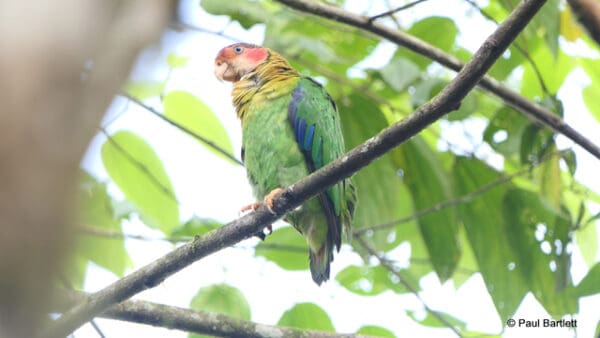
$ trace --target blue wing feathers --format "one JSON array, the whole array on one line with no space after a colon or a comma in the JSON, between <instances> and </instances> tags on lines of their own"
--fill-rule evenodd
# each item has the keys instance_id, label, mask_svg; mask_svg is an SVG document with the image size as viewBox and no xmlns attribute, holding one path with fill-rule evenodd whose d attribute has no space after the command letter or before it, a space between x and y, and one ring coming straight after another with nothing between
<instances>
[{"instance_id":1,"label":"blue wing feathers","mask_svg":"<svg viewBox=\"0 0 600 338\"><path fill-rule=\"evenodd\" d=\"M315 131L315 126L313 123L308 129L303 143L303 147L305 151L309 151L310 152L312 148L312 144Z\"/></svg>"}]
</instances>

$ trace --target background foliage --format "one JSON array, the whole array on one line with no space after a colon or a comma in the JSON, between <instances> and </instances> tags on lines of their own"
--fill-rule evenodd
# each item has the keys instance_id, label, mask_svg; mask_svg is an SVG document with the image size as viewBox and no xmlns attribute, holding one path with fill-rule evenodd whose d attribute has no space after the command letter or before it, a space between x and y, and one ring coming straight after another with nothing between
<instances>
[{"instance_id":1,"label":"background foliage","mask_svg":"<svg viewBox=\"0 0 600 338\"><path fill-rule=\"evenodd\" d=\"M399 294L420 292L420 280L433 272L441 282L458 288L475 274L481 275L502 324L512 317L527 294L533 295L551 317L578 316L580 299L600 292L597 224L600 195L578 181L578 154L555 133L519 113L485 91L476 89L463 101L459 109L354 176L359 195L352 248L364 258L362 264L340 267L333 280L348 292L367 297L389 291ZM302 73L320 79L338 103L348 150L392 123L399 120L435 95L454 74L406 48L396 48L389 60L365 68L361 62L377 54L382 41L374 35L332 21L295 12L270 1L240 1L202 0L200 6L211 15L223 15L246 29L264 25L264 45L281 52ZM118 201L107 190L107 185L86 172L82 173L80 223L84 229L69 277L74 287L82 288L88 261L122 277L131 264L122 234L122 220L140 219L146 226L159 230L169 241L185 240L220 226L211 216L183 219L169 172L148 141L128 130L107 133L101 149L102 161L112 181L126 198ZM589 114L600 122L600 62L597 46L583 33L564 2L551 0L488 74L563 117L560 91L570 73L581 72L589 80L583 84L582 99L588 109L575 114ZM160 82L129 82L123 92L139 101L157 100L163 118L211 142L199 141L218 157L237 167L229 133L212 110L192 93L181 90L166 90L171 72ZM460 43L459 36L468 36L461 23L441 11L430 16L414 18L409 24L402 17L411 13L405 11L381 20L466 61L473 51ZM308 270L304 241L289 227L280 227L254 248L254 255L273 262L284 270ZM250 320L252 306L241 291L224 283L199 289L189 306ZM335 330L326 310L313 303L300 302L280 315L276 324L329 331ZM435 328L450 326L463 335L470 335L468 324L439 310L423 318L408 312L408 316L422 325ZM500 23L514 7L514 1L492 0L478 8L473 7L468 15L481 15ZM574 250L581 254L589 272L578 284L573 282L571 261ZM364 322L360 333L390 337L400 333ZM166 61L171 70L188 67L188 58L171 54ZM409 247L408 265L397 264L402 247ZM224 35L212 28L199 26L194 29ZM463 133L460 142L451 136Z\"/></svg>"}]
</instances>

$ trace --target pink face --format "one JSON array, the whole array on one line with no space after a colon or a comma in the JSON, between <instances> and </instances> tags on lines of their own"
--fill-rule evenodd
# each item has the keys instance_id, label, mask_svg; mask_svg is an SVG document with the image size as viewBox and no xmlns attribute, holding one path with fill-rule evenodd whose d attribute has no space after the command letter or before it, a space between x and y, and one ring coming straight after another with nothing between
<instances>
[{"instance_id":1,"label":"pink face","mask_svg":"<svg viewBox=\"0 0 600 338\"><path fill-rule=\"evenodd\" d=\"M252 71L260 64L267 60L269 54L267 49L260 46L243 43L236 43L222 49L218 54L215 60L215 75L221 80L233 82L239 81L243 76Z\"/></svg>"}]
</instances>

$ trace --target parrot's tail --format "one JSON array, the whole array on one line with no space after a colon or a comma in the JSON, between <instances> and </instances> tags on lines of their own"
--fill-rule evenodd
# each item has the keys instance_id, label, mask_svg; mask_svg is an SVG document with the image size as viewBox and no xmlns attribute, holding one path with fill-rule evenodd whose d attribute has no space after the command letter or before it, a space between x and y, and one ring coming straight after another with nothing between
<instances>
[{"instance_id":1,"label":"parrot's tail","mask_svg":"<svg viewBox=\"0 0 600 338\"><path fill-rule=\"evenodd\" d=\"M333 260L333 245L329 245L325 244L320 249L317 253L309 249L310 269L313 281L318 285L321 285L321 283L328 280L330 275L330 265Z\"/></svg>"}]
</instances>

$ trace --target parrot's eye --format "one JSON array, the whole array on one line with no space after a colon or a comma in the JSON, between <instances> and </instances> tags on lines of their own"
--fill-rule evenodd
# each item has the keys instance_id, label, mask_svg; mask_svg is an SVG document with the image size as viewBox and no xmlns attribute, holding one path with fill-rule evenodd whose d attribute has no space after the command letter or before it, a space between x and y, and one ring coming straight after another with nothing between
<instances>
[{"instance_id":1,"label":"parrot's eye","mask_svg":"<svg viewBox=\"0 0 600 338\"><path fill-rule=\"evenodd\" d=\"M241 54L243 52L244 48L240 46L235 46L237 47L233 47L235 48L233 49L236 54Z\"/></svg>"}]
</instances>

